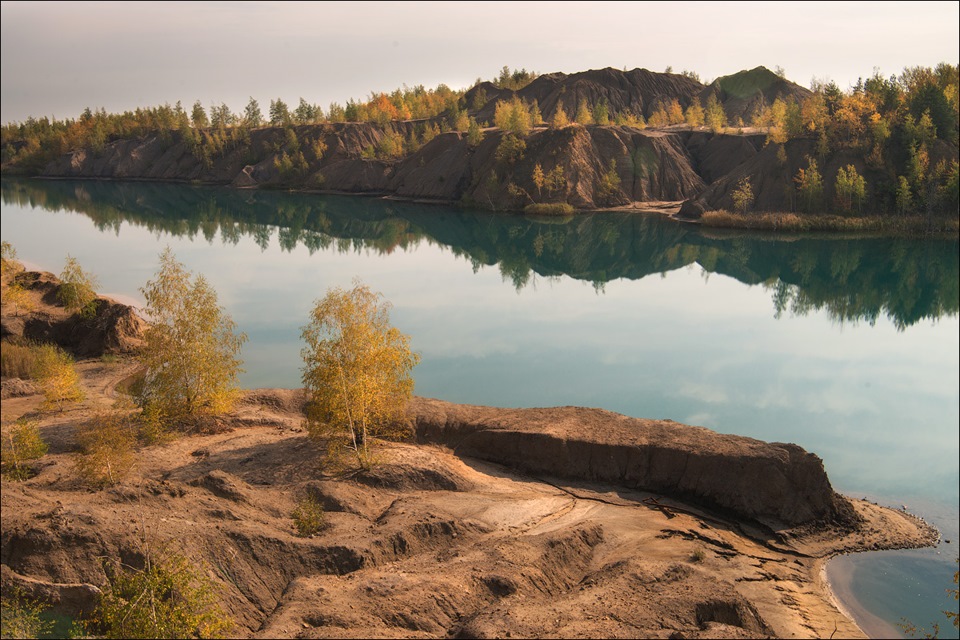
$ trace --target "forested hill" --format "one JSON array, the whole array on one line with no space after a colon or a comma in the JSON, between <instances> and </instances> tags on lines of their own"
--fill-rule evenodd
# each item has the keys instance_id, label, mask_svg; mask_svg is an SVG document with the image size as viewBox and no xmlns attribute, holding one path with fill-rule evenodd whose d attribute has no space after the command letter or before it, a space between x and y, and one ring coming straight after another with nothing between
<instances>
[{"instance_id":1,"label":"forested hill","mask_svg":"<svg viewBox=\"0 0 960 640\"><path fill-rule=\"evenodd\" d=\"M206 182L245 188L282 188L389 195L407 198L459 202L491 209L554 212L633 205L653 201L684 202L681 214L693 218L720 208L748 216L766 211L890 216L939 215L956 221L960 188L958 161L958 66L943 63L935 68L910 68L890 79L875 75L845 92L832 84L819 84L808 90L761 66L702 84L696 75L605 69L572 74L503 71L495 81L479 81L468 90L408 88L322 109L303 100L292 110L280 99L271 101L266 118L254 99L238 114L223 104L206 109L197 102L189 112L179 104L118 114L87 110L76 120L31 119L2 128L2 172L45 176Z\"/></svg>"}]
</instances>

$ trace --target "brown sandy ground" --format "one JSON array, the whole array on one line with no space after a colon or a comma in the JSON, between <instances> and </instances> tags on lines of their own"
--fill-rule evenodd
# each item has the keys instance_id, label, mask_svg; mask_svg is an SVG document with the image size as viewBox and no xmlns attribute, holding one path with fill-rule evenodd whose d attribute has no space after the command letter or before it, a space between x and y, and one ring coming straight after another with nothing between
<instances>
[{"instance_id":1,"label":"brown sandy ground","mask_svg":"<svg viewBox=\"0 0 960 640\"><path fill-rule=\"evenodd\" d=\"M863 637L862 632L835 607L821 571L827 559L840 550L914 545L936 534L910 515L854 500L866 524L853 534L820 531L777 545L749 538L738 524L658 496L662 502L690 512L654 509L641 501L652 496L612 486L525 476L491 463L457 457L443 447L392 443L382 447L382 463L372 471L335 474L324 468L322 452L301 428L303 393L289 390L248 391L234 413L222 421L220 434L187 436L142 450L126 482L95 492L81 484L72 466L74 426L116 398L115 384L133 372L134 363L89 361L79 365L88 399L60 413L38 413L40 396L7 397L1 402L4 426L21 415L39 416L50 451L38 464L38 476L21 483L2 480L2 565L4 590L16 584L74 611L89 607L106 578L99 557L118 557L136 565L145 543L157 549L168 541L198 561L215 584L239 636L265 637ZM297 538L290 515L298 498L309 493L325 504L327 528L311 538Z\"/></svg>"},{"instance_id":2,"label":"brown sandy ground","mask_svg":"<svg viewBox=\"0 0 960 640\"><path fill-rule=\"evenodd\" d=\"M4 593L15 585L71 614L90 610L106 580L102 558L142 564L144 551L171 545L193 558L214 583L239 637L863 637L862 633L834 604L821 570L829 557L841 551L932 544L937 532L914 517L862 501L851 501L864 522L856 528L800 527L773 539L751 525L666 498L617 486L521 473L431 444L383 443L381 464L372 471L345 473L325 465L323 451L302 429L303 392L290 390L250 390L214 434L188 436L142 449L124 482L98 492L84 485L74 469L75 428L122 396L116 388L136 370L136 362L124 355L78 362L86 399L59 411L40 411L42 399L28 380L3 379L0 415L4 431L21 415L37 419L50 451L35 465L37 476L21 483L2 479L0 569ZM137 321L124 310L108 306L100 317L114 319L93 329L74 326L55 302L56 281L49 273L28 276L37 309L28 322L3 306L3 332L25 330L121 352L136 347ZM573 408L510 412L417 399L411 409L415 423L445 414L449 426L479 414L502 425L545 423L558 432L589 419L591 432L629 419L603 412ZM297 537L291 516L297 501L308 494L325 506L327 527L312 538ZM643 503L651 497L672 510Z\"/></svg>"}]
</instances>

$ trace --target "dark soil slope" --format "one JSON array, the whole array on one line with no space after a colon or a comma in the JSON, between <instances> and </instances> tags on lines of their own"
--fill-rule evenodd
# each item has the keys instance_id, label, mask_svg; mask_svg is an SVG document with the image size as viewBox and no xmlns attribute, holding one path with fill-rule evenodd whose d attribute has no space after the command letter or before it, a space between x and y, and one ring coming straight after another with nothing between
<instances>
[{"instance_id":1,"label":"dark soil slope","mask_svg":"<svg viewBox=\"0 0 960 640\"><path fill-rule=\"evenodd\" d=\"M762 66L749 70L744 70L731 75L719 77L699 93L701 104L705 104L712 94L723 106L729 122L736 123L739 119L749 124L754 113L760 108L771 105L778 98L786 102L792 100L799 104L811 94L809 90L782 77Z\"/></svg>"},{"instance_id":2,"label":"dark soil slope","mask_svg":"<svg viewBox=\"0 0 960 640\"><path fill-rule=\"evenodd\" d=\"M153 180L192 180L250 188L295 187L347 193L390 194L405 198L470 202L497 210L519 209L534 202L566 202L580 209L623 205L635 201L658 200L676 201L696 197L706 186L693 168L693 162L678 134L610 126L572 126L557 130L537 128L524 141L525 148L509 158L497 153L504 136L499 130L489 130L478 147L471 147L461 132L441 134L404 159L372 159L367 152L387 135L383 128L370 124L338 124L295 127L296 144L289 142L290 135L280 128L267 128L251 131L249 143L226 147L222 154L204 163L183 142L163 143L157 138L118 141L107 145L99 156L83 150L65 155L46 169L47 176ZM560 167L561 177L552 187L537 187L532 177L538 163L545 173ZM284 173L279 160L297 153L303 154L304 166L293 173ZM313 150L320 142L326 149L318 158ZM395 133L407 135L399 124Z\"/></svg>"},{"instance_id":3,"label":"dark soil slope","mask_svg":"<svg viewBox=\"0 0 960 640\"><path fill-rule=\"evenodd\" d=\"M705 88L700 82L679 74L659 73L637 68L630 72L609 68L593 70L573 74L553 73L540 76L519 91L502 90L489 83L483 83L471 89L466 96L468 106L477 102L477 93L486 98L477 115L478 120L492 121L497 101L510 99L515 95L530 103L537 102L543 116L548 119L554 115L558 106L562 106L568 116L573 117L582 101L591 106L605 101L611 114L628 111L648 118L660 106L676 98L684 108Z\"/></svg>"}]
</instances>

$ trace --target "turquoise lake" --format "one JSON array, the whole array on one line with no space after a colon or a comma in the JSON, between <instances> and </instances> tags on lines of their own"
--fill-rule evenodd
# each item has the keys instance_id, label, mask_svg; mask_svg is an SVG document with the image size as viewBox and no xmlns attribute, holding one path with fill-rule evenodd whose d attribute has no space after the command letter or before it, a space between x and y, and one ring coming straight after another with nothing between
<instances>
[{"instance_id":1,"label":"turquoise lake","mask_svg":"<svg viewBox=\"0 0 960 640\"><path fill-rule=\"evenodd\" d=\"M313 305L332 286L348 287L357 277L393 303L392 319L423 357L415 372L417 394L456 402L513 407L572 405L599 407L638 417L664 418L771 441L795 442L820 456L837 491L910 510L937 524L945 539L936 549L862 554L832 562L830 571L842 571L856 600L847 602L868 633L891 634L902 617L924 626L938 621L946 638L957 632L940 612L957 604L946 592L957 566L960 501L960 247L957 240L832 236L793 236L709 231L647 214L606 212L561 219L546 219L372 199L159 184L2 180L2 235L28 264L59 274L68 253L99 278L101 291L129 301L156 271L159 253L168 245L192 272L205 274L240 329L248 334L242 386L300 387L300 329Z\"/></svg>"}]
</instances>

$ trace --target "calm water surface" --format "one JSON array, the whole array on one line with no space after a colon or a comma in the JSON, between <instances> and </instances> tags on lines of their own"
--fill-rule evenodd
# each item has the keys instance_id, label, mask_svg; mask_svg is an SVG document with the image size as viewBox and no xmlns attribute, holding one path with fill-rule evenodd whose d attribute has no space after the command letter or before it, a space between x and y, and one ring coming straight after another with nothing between
<instances>
[{"instance_id":1,"label":"calm water surface","mask_svg":"<svg viewBox=\"0 0 960 640\"><path fill-rule=\"evenodd\" d=\"M189 269L205 275L218 291L221 302L246 333L244 386L300 386L300 331L313 304L331 285L348 287L357 276L394 304L392 319L423 357L415 373L418 394L451 401L513 407L568 405L595 406L638 417L665 418L772 441L795 442L822 457L835 488L844 493L910 509L936 523L951 542L932 550L859 555L832 562L830 571L850 581L848 603L868 631L882 636L904 617L956 633L939 611L957 606L947 596L958 552L960 366L960 271L957 240L798 237L706 232L655 217L609 213L545 220L356 198L311 196L171 185L3 180L2 237L13 244L23 260L58 273L68 253L99 277L102 291L133 298L157 268L158 255L168 244Z\"/></svg>"}]
</instances>

